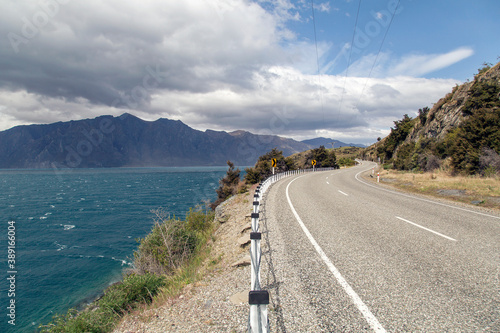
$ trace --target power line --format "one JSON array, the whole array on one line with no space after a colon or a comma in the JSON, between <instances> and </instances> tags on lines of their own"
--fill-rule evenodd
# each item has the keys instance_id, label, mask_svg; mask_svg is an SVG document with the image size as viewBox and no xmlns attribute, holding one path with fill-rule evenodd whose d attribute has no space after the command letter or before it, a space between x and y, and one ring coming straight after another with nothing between
<instances>
[{"instance_id":1,"label":"power line","mask_svg":"<svg viewBox=\"0 0 500 333\"><path fill-rule=\"evenodd\" d=\"M351 42L350 49L346 71L344 79L343 87L342 91L341 98L339 105L338 113L340 113L342 107L345 90L346 82L350 65L354 40L356 32L358 21L361 3L361 0L359 0L358 6L355 23Z\"/></svg>"},{"instance_id":2,"label":"power line","mask_svg":"<svg viewBox=\"0 0 500 333\"><path fill-rule=\"evenodd\" d=\"M392 14L392 16L387 28L380 46L375 59L370 70L367 80L366 80L361 93L356 104L356 110L358 106L364 93L364 91L369 80L371 78L372 72L377 62L382 48L388 33L391 26L396 13L399 7L400 1L401 0L398 0L397 6L396 7Z\"/></svg>"},{"instance_id":3,"label":"power line","mask_svg":"<svg viewBox=\"0 0 500 333\"><path fill-rule=\"evenodd\" d=\"M317 68L318 82L319 88L318 86L321 108L323 116L323 122L325 119L322 96L321 85L321 77L320 68L319 55L317 39L316 23L315 18L314 4L314 0L311 0L312 19L313 19L314 34L315 46L316 54Z\"/></svg>"}]
</instances>

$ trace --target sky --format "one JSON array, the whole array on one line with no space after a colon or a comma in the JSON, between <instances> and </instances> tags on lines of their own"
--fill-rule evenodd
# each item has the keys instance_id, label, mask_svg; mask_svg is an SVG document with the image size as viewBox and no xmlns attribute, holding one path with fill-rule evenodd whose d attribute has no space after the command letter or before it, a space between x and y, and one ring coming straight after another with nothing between
<instances>
[{"instance_id":1,"label":"sky","mask_svg":"<svg viewBox=\"0 0 500 333\"><path fill-rule=\"evenodd\" d=\"M198 130L245 130L260 134L273 134L301 140L322 136L350 143L370 144L389 134L391 125L405 114L415 117L419 108L433 105L456 85L472 79L482 64L499 62L500 1L494 0L271 0L146 0L140 1L108 0L0 0L0 131L19 125L40 124L130 113L149 121L164 118L180 120Z\"/></svg>"}]
</instances>

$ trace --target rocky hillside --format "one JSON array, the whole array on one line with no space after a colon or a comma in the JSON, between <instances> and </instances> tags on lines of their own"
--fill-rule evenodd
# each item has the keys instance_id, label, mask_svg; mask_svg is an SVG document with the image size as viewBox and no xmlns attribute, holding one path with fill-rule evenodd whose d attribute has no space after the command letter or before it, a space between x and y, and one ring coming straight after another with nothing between
<instances>
[{"instance_id":1,"label":"rocky hillside","mask_svg":"<svg viewBox=\"0 0 500 333\"><path fill-rule=\"evenodd\" d=\"M237 165L251 165L261 155L275 147L281 150L287 155L310 149L309 145L290 139L274 136L257 135L244 131L228 132L208 130L204 132L193 129L181 122L162 118L152 122L142 120L130 114L124 114L118 117L106 116L90 119L41 125L18 126L0 133L0 168L71 168L102 167L206 166L225 165L227 160L231 160Z\"/></svg>"},{"instance_id":2,"label":"rocky hillside","mask_svg":"<svg viewBox=\"0 0 500 333\"><path fill-rule=\"evenodd\" d=\"M456 87L448 94L437 102L428 113L425 121L418 121L408 136L405 142L415 142L422 138L435 138L439 140L444 139L447 133L456 128L466 119L472 114L469 112L464 112L464 108L468 106L468 102L473 96L472 91L472 87L481 83L500 85L500 62L494 66L486 70L482 73L478 73L474 81L468 82Z\"/></svg>"},{"instance_id":3,"label":"rocky hillside","mask_svg":"<svg viewBox=\"0 0 500 333\"><path fill-rule=\"evenodd\" d=\"M486 65L478 71L473 81L454 87L452 91L436 103L431 109L427 108L420 109L418 117L414 118L405 115L402 120L395 121L390 135L368 148L362 153L362 157L374 160L379 159L389 167L404 170L430 170L444 165L449 166L452 172L456 173L489 175L500 173L500 95L500 62L494 66Z\"/></svg>"}]
</instances>

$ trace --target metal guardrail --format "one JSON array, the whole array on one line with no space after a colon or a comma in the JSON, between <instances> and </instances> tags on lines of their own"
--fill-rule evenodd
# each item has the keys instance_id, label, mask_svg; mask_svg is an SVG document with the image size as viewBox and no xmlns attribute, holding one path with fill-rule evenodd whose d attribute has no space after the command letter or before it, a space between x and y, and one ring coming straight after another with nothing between
<instances>
[{"instance_id":1,"label":"metal guardrail","mask_svg":"<svg viewBox=\"0 0 500 333\"><path fill-rule=\"evenodd\" d=\"M250 234L251 244L250 252L251 258L251 290L249 293L249 303L250 307L248 325L248 333L265 333L269 332L269 323L267 307L269 303L269 294L267 290L261 290L260 268L261 258L261 246L260 246L262 235L260 231L259 224L260 212L259 214L260 205L264 194L272 184L282 179L287 177L310 172L325 171L332 170L335 168L318 168L314 169L303 169L283 172L270 176L259 185L255 191L253 205L253 212L251 215L251 222L252 230Z\"/></svg>"}]
</instances>

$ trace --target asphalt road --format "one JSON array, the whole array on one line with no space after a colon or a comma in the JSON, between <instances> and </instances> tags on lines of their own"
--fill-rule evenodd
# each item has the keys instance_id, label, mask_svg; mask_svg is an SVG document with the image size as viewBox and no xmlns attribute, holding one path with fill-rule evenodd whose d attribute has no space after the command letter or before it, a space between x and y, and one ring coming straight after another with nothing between
<instances>
[{"instance_id":1,"label":"asphalt road","mask_svg":"<svg viewBox=\"0 0 500 333\"><path fill-rule=\"evenodd\" d=\"M500 332L500 215L450 203L447 204L386 189L362 179L358 173L369 169L375 164L365 163L354 168L312 173L287 178L276 183L268 190L261 205L263 240L262 285L270 291L271 301L269 312L271 332L359 332L363 331L392 332Z\"/></svg>"}]
</instances>

